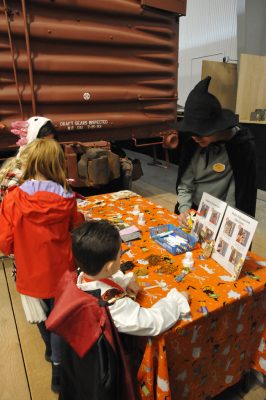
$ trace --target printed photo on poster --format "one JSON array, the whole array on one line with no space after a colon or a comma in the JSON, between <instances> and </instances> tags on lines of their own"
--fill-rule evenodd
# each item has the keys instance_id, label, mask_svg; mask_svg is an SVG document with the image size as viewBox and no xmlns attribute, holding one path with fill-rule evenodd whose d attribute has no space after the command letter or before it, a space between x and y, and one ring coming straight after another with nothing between
<instances>
[{"instance_id":1,"label":"printed photo on poster","mask_svg":"<svg viewBox=\"0 0 266 400\"><path fill-rule=\"evenodd\" d=\"M208 241L213 239L214 233L210 228L206 228L205 233L205 240Z\"/></svg>"},{"instance_id":2,"label":"printed photo on poster","mask_svg":"<svg viewBox=\"0 0 266 400\"><path fill-rule=\"evenodd\" d=\"M230 219L226 218L226 222L224 228L224 233L228 236L232 237L236 224L232 221Z\"/></svg>"},{"instance_id":3,"label":"printed photo on poster","mask_svg":"<svg viewBox=\"0 0 266 400\"><path fill-rule=\"evenodd\" d=\"M228 243L222 239L220 239L217 246L217 249L216 249L218 253L219 253L223 256L225 256L225 254L228 248Z\"/></svg>"},{"instance_id":4,"label":"printed photo on poster","mask_svg":"<svg viewBox=\"0 0 266 400\"><path fill-rule=\"evenodd\" d=\"M203 227L203 223L201 223L198 221L196 221L194 229L194 233L198 235L199 237L200 235L200 233Z\"/></svg>"},{"instance_id":5,"label":"printed photo on poster","mask_svg":"<svg viewBox=\"0 0 266 400\"><path fill-rule=\"evenodd\" d=\"M217 225L217 224L219 220L220 214L217 210L213 209L212 210L210 218L210 223L214 224L212 225Z\"/></svg>"},{"instance_id":6,"label":"printed photo on poster","mask_svg":"<svg viewBox=\"0 0 266 400\"><path fill-rule=\"evenodd\" d=\"M206 218L207 215L210 207L204 202L203 202L199 209L199 211L200 215L204 218Z\"/></svg>"},{"instance_id":7,"label":"printed photo on poster","mask_svg":"<svg viewBox=\"0 0 266 400\"><path fill-rule=\"evenodd\" d=\"M248 240L250 234L247 230L243 229L240 225L236 240L237 242L244 246L246 246L246 244Z\"/></svg>"},{"instance_id":8,"label":"printed photo on poster","mask_svg":"<svg viewBox=\"0 0 266 400\"><path fill-rule=\"evenodd\" d=\"M238 251L233 247L231 247L231 253L229 257L229 262L233 264L235 266L237 266L238 265L242 255L243 254Z\"/></svg>"}]
</instances>

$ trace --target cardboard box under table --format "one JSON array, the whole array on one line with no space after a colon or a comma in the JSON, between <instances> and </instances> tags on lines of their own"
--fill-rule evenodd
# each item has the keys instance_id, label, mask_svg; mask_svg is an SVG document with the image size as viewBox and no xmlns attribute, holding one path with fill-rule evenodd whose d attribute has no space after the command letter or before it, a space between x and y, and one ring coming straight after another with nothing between
<instances>
[{"instance_id":1,"label":"cardboard box under table","mask_svg":"<svg viewBox=\"0 0 266 400\"><path fill-rule=\"evenodd\" d=\"M96 197L104 200L104 205L93 209L93 217L107 218L108 214L116 212L122 214L122 219L133 218L132 224L137 225L131 213L136 203L145 214L146 225L139 227L142 232L141 240L131 242L130 251L123 254L122 261L133 261L135 265L134 272L147 271L146 276L138 276L139 283L143 286L155 285L159 280L164 280L168 287L143 290L137 301L144 307L149 307L167 294L168 290L174 287L181 291L186 290L191 294L191 321L180 321L169 331L157 338L148 339L138 378L140 383L142 399L149 400L155 399L202 400L216 395L240 380L244 373L252 368L266 375L266 261L254 254L249 252L239 278L236 282L232 282L228 273L212 259L202 260L198 258L203 252L198 246L193 252L195 270L185 276L181 282L177 282L174 278L181 274L183 253L174 257L151 239L149 228L167 224L177 225L177 216L157 205L139 196L138 197L114 201L109 194ZM159 260L157 265L148 265L148 260L155 256ZM161 272L167 270L164 265L170 265L168 273Z\"/></svg>"}]
</instances>

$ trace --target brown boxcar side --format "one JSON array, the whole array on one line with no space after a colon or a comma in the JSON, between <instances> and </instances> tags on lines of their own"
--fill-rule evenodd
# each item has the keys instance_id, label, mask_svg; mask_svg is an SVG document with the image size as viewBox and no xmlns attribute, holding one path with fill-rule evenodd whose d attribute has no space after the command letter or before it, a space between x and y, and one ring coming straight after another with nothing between
<instances>
[{"instance_id":1,"label":"brown boxcar side","mask_svg":"<svg viewBox=\"0 0 266 400\"><path fill-rule=\"evenodd\" d=\"M1 133L0 149L15 143L15 138L8 131L12 121L28 118L33 115L43 115L51 119L58 129L61 141L84 140L128 140L132 138L151 138L171 131L171 126L176 119L177 90L178 42L179 15L184 14L186 4L185 0L38 0L1 0L0 17L0 123L6 127Z\"/></svg>"}]
</instances>

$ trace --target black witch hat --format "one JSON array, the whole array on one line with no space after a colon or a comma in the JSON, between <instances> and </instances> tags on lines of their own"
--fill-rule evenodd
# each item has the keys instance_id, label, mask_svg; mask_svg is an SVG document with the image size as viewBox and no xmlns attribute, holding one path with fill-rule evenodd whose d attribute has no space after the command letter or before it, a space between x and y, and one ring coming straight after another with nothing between
<instances>
[{"instance_id":1,"label":"black witch hat","mask_svg":"<svg viewBox=\"0 0 266 400\"><path fill-rule=\"evenodd\" d=\"M209 136L222 131L233 127L238 124L239 121L238 116L228 109L222 109L221 105L216 97L208 92L208 89L211 77L209 76L199 82L190 93L186 101L184 111L184 116L183 120L177 123L177 129L181 132L188 132L200 136Z\"/></svg>"}]
</instances>

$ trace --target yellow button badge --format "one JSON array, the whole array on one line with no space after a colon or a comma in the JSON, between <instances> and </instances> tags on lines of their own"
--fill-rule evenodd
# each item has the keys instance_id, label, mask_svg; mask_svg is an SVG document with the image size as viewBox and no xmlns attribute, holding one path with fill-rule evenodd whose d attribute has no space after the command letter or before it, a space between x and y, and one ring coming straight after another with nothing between
<instances>
[{"instance_id":1,"label":"yellow button badge","mask_svg":"<svg viewBox=\"0 0 266 400\"><path fill-rule=\"evenodd\" d=\"M225 169L225 165L221 163L218 163L214 164L212 168L213 170L214 171L219 173L224 171Z\"/></svg>"}]
</instances>

